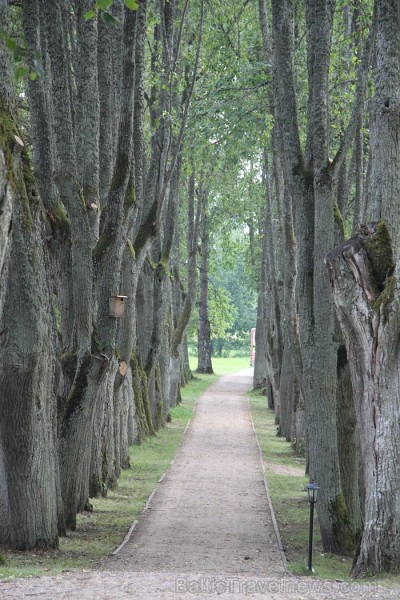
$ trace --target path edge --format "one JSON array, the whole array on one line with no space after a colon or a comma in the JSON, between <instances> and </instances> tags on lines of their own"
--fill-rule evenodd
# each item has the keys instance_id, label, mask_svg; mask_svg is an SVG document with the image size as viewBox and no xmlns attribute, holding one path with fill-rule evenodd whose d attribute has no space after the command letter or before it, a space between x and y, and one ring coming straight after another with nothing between
<instances>
[{"instance_id":1,"label":"path edge","mask_svg":"<svg viewBox=\"0 0 400 600\"><path fill-rule=\"evenodd\" d=\"M193 407L193 411L192 415L188 421L182 434L182 437L178 446L174 457L171 461L166 470L161 476L149 496L142 510L138 514L138 518L134 520L122 542L118 547L109 554L109 556L116 556L129 541L136 528L139 523L139 518L145 511L149 509L152 500L162 482L166 476L169 470L175 461L175 459L186 437L190 425L195 416L198 402L203 395L210 388L206 388L200 396L196 400ZM210 387L219 381L222 376L221 376L208 387Z\"/></svg>"},{"instance_id":2,"label":"path edge","mask_svg":"<svg viewBox=\"0 0 400 600\"><path fill-rule=\"evenodd\" d=\"M265 489L272 522L277 541L280 554L284 569L286 575L292 576L288 568L288 564L277 522L275 513L271 499L267 480L266 475L266 471L261 447L258 438L251 410L250 402L248 392L245 394L247 402L250 418L253 431L258 449L261 465L262 468L264 485Z\"/></svg>"}]
</instances>

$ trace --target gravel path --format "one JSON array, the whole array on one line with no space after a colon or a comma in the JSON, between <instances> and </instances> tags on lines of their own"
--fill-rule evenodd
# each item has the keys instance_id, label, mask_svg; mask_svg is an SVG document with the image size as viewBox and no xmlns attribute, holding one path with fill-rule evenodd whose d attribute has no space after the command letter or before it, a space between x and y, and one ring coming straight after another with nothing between
<instances>
[{"instance_id":1,"label":"gravel path","mask_svg":"<svg viewBox=\"0 0 400 600\"><path fill-rule=\"evenodd\" d=\"M23 598L86 600L118 600L127 598L170 599L209 598L213 596L229 598L258 598L266 600L300 599L321 600L400 598L400 589L385 590L365 583L359 584L327 583L314 578L298 578L287 575L265 488L259 451L253 430L245 393L251 386L251 369L220 379L198 401L195 415L174 461L141 516L131 535L114 555L107 559L102 570L71 573L65 575L0 581L0 600Z\"/></svg>"}]
</instances>

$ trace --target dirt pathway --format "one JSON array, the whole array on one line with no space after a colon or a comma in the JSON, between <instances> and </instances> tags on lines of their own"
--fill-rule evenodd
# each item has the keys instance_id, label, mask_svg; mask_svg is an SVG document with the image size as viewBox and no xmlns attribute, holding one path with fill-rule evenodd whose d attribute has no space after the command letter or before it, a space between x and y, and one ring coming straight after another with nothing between
<instances>
[{"instance_id":1,"label":"dirt pathway","mask_svg":"<svg viewBox=\"0 0 400 600\"><path fill-rule=\"evenodd\" d=\"M247 376L222 377L198 402L195 417L189 427L184 441L172 466L167 473L130 541L107 566L112 569L144 571L148 570L197 571L211 573L227 572L235 574L283 575L284 570L266 499L258 448L254 437L245 394L252 383Z\"/></svg>"},{"instance_id":2,"label":"dirt pathway","mask_svg":"<svg viewBox=\"0 0 400 600\"><path fill-rule=\"evenodd\" d=\"M166 599L209 598L214 595L229 598L258 598L266 600L301 599L320 600L400 598L399 590L388 591L364 584L352 585L322 582L313 578L297 578L288 576L284 567L268 504L257 443L253 431L245 393L251 386L251 370L218 380L199 400L195 414L174 462L163 479L129 539L117 553L104 562L104 570L73 573L61 576L0 581L0 599L35 598L43 599L120 600L127 598Z\"/></svg>"}]
</instances>

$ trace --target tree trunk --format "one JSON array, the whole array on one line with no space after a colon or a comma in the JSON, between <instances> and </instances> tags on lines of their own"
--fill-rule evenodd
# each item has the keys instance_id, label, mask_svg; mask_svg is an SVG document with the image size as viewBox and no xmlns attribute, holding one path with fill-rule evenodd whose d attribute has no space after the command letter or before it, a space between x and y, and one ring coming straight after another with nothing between
<instances>
[{"instance_id":1,"label":"tree trunk","mask_svg":"<svg viewBox=\"0 0 400 600\"><path fill-rule=\"evenodd\" d=\"M2 146L0 149L0 234L0 281L5 281L7 273L12 228L13 198L10 184L7 178L7 174L6 155ZM2 285L0 292L0 315L4 299L5 287ZM2 128L0 131L1 140L5 134Z\"/></svg>"},{"instance_id":2,"label":"tree trunk","mask_svg":"<svg viewBox=\"0 0 400 600\"><path fill-rule=\"evenodd\" d=\"M267 310L266 303L266 294L265 290L266 284L266 272L262 265L260 272L260 282L258 296L257 319L255 337L255 345L256 349L255 358L253 380L253 389L261 390L265 393L267 393L267 383L268 379L267 366L267 353L266 349L267 345L266 334Z\"/></svg>"},{"instance_id":3,"label":"tree trunk","mask_svg":"<svg viewBox=\"0 0 400 600\"><path fill-rule=\"evenodd\" d=\"M209 238L207 216L206 211L203 214L200 237L201 241L201 246L200 255L201 259L200 270L200 279L199 283L200 289L198 326L198 360L197 373L212 374L213 372L211 356L212 352L211 335L208 305L208 289L209 285L208 272Z\"/></svg>"},{"instance_id":4,"label":"tree trunk","mask_svg":"<svg viewBox=\"0 0 400 600\"><path fill-rule=\"evenodd\" d=\"M3 309L0 315L0 440L0 503L1 509L0 542L17 550L56 547L58 543L58 519L60 503L56 442L55 364L55 321L51 301L51 292L47 275L48 263L42 205L34 181L26 151L20 148L18 159L11 159L10 148L16 147L15 136L21 137L4 105L0 109L2 125L7 124L7 134L1 140L2 149L11 161L6 165L7 173L1 172L1 178L15 182L15 194L13 211L12 248Z\"/></svg>"},{"instance_id":5,"label":"tree trunk","mask_svg":"<svg viewBox=\"0 0 400 600\"><path fill-rule=\"evenodd\" d=\"M396 287L397 273L387 279L387 274L392 272L390 239L384 221L379 221L376 226L360 232L352 239L327 255L327 262L332 284L337 312L345 340L348 355L361 438L365 487L365 523L358 557L353 570L353 576L382 571L398 572L400 564L400 543L396 525L400 517L397 499L397 491L400 484L400 458L397 441L396 426L399 408L398 403L400 383L398 373L399 348L397 343L399 306Z\"/></svg>"},{"instance_id":6,"label":"tree trunk","mask_svg":"<svg viewBox=\"0 0 400 600\"><path fill-rule=\"evenodd\" d=\"M8 51L3 43L0 47L0 95L2 119L0 125L0 281L4 281L7 275L8 255L10 247L12 226L12 213L14 196L10 180L12 165L8 164L11 158L8 143L7 123L9 118L8 113L14 101L12 90L11 76ZM7 30L7 11L6 7L0 7L0 27ZM4 300L5 286L0 286L0 314L1 316L2 306Z\"/></svg>"},{"instance_id":7,"label":"tree trunk","mask_svg":"<svg viewBox=\"0 0 400 600\"><path fill-rule=\"evenodd\" d=\"M328 280L323 271L323 259L334 235L332 182L328 159L328 74L334 3L322 0L316 3L306 2L308 74L309 91L308 104L308 129L306 151L304 159L300 145L293 73L292 2L272 2L275 51L274 68L276 113L280 156L286 184L293 206L297 248L296 304L298 311L301 347L303 363L298 365L302 369L301 384L306 407L310 474L321 486L318 514L324 548L331 551L346 552L353 544L341 488L336 429L336 351L332 343L334 323Z\"/></svg>"},{"instance_id":8,"label":"tree trunk","mask_svg":"<svg viewBox=\"0 0 400 600\"><path fill-rule=\"evenodd\" d=\"M327 255L327 261L338 316L345 340L348 355L361 438L365 487L365 515L364 528L358 555L351 573L356 576L383 571L398 572L400 568L400 538L397 525L400 519L400 510L397 491L400 484L400 458L397 440L400 384L398 371L399 351L399 296L397 285L400 276L399 239L400 150L397 142L400 127L398 93L400 85L400 6L396 0L382 0L376 3L377 43L375 85L375 94L371 109L371 207L373 218L382 219L360 227L355 237Z\"/></svg>"},{"instance_id":9,"label":"tree trunk","mask_svg":"<svg viewBox=\"0 0 400 600\"><path fill-rule=\"evenodd\" d=\"M364 501L360 434L354 402L349 365L345 345L339 345L337 364L338 377L337 382L337 417L338 439L339 458L341 478L344 497L351 525L358 541L362 532L364 509Z\"/></svg>"}]
</instances>

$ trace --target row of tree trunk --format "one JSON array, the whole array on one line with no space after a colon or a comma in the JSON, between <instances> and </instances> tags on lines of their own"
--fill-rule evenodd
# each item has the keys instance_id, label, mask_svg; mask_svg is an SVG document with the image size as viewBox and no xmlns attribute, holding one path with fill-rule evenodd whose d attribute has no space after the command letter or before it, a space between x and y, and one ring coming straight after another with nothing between
<instances>
[{"instance_id":1,"label":"row of tree trunk","mask_svg":"<svg viewBox=\"0 0 400 600\"><path fill-rule=\"evenodd\" d=\"M357 50L359 63L352 111L333 160L331 156L329 68L336 2L332 0L305 1L308 79L307 120L303 144L299 123L294 64L295 24L295 4L290 0L272 0L271 28L265 0L258 1L264 50L273 85L269 103L276 125L264 162L266 201L263 255L257 329L254 387L267 389L270 405L275 407L279 433L307 452L309 475L321 488L318 504L318 514L324 550L354 555L353 576L384 571L398 572L400 561L399 504L395 492L400 482L398 446L399 364L398 276L399 228L399 120L400 8L396 0L376 0L369 36ZM364 100L370 64L374 64L374 95L367 115ZM369 168L365 169L361 128L369 123ZM346 8L352 36L360 15L358 2ZM344 243L344 225L351 227L354 237ZM352 188L355 192L353 208L349 203ZM359 227L360 220L372 222Z\"/></svg>"},{"instance_id":2,"label":"row of tree trunk","mask_svg":"<svg viewBox=\"0 0 400 600\"><path fill-rule=\"evenodd\" d=\"M99 10L94 18L85 19L93 4L92 0L61 1L32 0L13 10L1 5L1 30L8 31L9 21L22 26L28 49L23 52L31 76L18 97L13 86L9 52L2 47L0 54L0 177L1 181L0 216L0 543L19 549L58 546L58 536L76 527L76 514L87 506L88 498L104 494L115 484L122 468L129 466L128 444L139 442L162 426L171 406L178 401L182 367L181 341L188 319L183 310L184 295L179 279L177 234L180 175L180 156L190 97L195 83L202 27L202 10L195 13L190 43L197 48L197 56L188 63L180 57L188 40L183 38L183 24L188 18L186 5L176 1L141 0L137 10L128 10L122 0L115 0L106 12ZM110 299L116 298L126 309L122 319L110 314ZM181 69L187 69L184 89L176 83ZM28 102L29 129L26 124L20 104Z\"/></svg>"}]
</instances>

